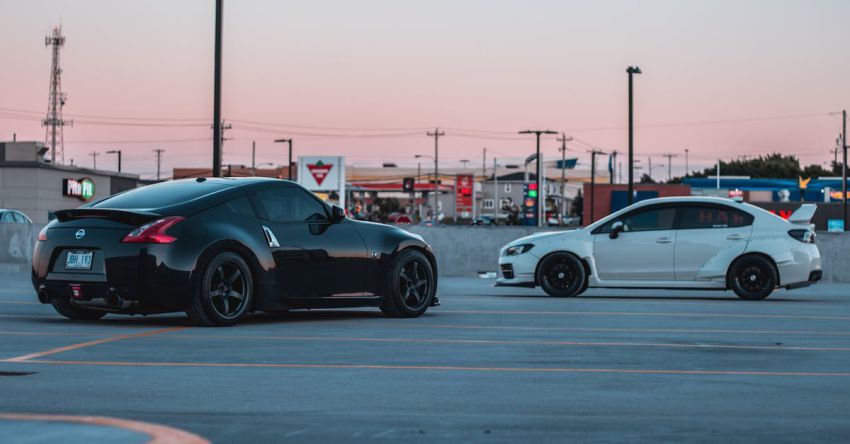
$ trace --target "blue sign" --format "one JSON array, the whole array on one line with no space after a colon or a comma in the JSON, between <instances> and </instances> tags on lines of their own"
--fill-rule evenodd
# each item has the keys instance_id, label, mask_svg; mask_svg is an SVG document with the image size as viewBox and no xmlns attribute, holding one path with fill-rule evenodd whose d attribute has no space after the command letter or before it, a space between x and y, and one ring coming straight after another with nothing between
<instances>
[{"instance_id":1,"label":"blue sign","mask_svg":"<svg viewBox=\"0 0 850 444\"><path fill-rule=\"evenodd\" d=\"M829 219L827 222L827 226L828 232L844 232L844 221L841 219Z\"/></svg>"},{"instance_id":2,"label":"blue sign","mask_svg":"<svg viewBox=\"0 0 850 444\"><path fill-rule=\"evenodd\" d=\"M577 158L570 158L572 159L558 160L556 162L556 168L559 169L574 169L576 166L577 162Z\"/></svg>"}]
</instances>

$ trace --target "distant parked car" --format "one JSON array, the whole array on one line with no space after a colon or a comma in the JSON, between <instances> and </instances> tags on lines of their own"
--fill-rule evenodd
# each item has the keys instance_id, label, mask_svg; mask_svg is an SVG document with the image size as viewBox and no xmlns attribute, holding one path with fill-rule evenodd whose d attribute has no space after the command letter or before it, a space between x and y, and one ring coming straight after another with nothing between
<instances>
[{"instance_id":1,"label":"distant parked car","mask_svg":"<svg viewBox=\"0 0 850 444\"><path fill-rule=\"evenodd\" d=\"M509 243L501 249L499 261L501 275L496 284L502 286L541 286L548 295L562 297L577 296L589 287L612 288L708 289L733 290L741 299L754 300L766 299L776 287L795 288L816 283L822 276L821 260L814 233L809 225L817 205L804 204L786 220L753 205L721 198L701 197L672 197L644 200L581 229L534 234Z\"/></svg>"},{"instance_id":2,"label":"distant parked car","mask_svg":"<svg viewBox=\"0 0 850 444\"><path fill-rule=\"evenodd\" d=\"M0 209L0 223L5 224L33 224L33 221L27 216L23 213L17 210L7 209Z\"/></svg>"},{"instance_id":3,"label":"distant parked car","mask_svg":"<svg viewBox=\"0 0 850 444\"><path fill-rule=\"evenodd\" d=\"M473 219L470 224L472 225L483 226L488 226L495 225L495 221L492 216L480 216L480 217Z\"/></svg>"}]
</instances>

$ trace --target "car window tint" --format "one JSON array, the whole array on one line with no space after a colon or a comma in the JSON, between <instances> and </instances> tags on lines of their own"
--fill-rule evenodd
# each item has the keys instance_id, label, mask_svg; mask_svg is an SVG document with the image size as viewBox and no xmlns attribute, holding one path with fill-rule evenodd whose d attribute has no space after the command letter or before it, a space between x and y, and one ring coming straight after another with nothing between
<instances>
[{"instance_id":1,"label":"car window tint","mask_svg":"<svg viewBox=\"0 0 850 444\"><path fill-rule=\"evenodd\" d=\"M651 231L656 230L667 230L672 229L675 217L675 209L671 208L652 210L629 214L622 219L624 232Z\"/></svg>"},{"instance_id":2,"label":"car window tint","mask_svg":"<svg viewBox=\"0 0 850 444\"><path fill-rule=\"evenodd\" d=\"M16 222L20 224L28 224L29 222L25 215L21 213L13 213Z\"/></svg>"},{"instance_id":3,"label":"car window tint","mask_svg":"<svg viewBox=\"0 0 850 444\"><path fill-rule=\"evenodd\" d=\"M0 223L14 223L14 218L13 220L12 212L4 212L0 218Z\"/></svg>"},{"instance_id":4,"label":"car window tint","mask_svg":"<svg viewBox=\"0 0 850 444\"><path fill-rule=\"evenodd\" d=\"M747 226L752 224L753 216L742 211L730 208L692 206L681 208L679 217L678 228L683 229L729 228Z\"/></svg>"},{"instance_id":5,"label":"car window tint","mask_svg":"<svg viewBox=\"0 0 850 444\"><path fill-rule=\"evenodd\" d=\"M186 202L218 191L227 188L229 184L207 180L200 182L193 180L178 180L149 185L112 196L90 206L94 208L145 209L166 207Z\"/></svg>"},{"instance_id":6,"label":"car window tint","mask_svg":"<svg viewBox=\"0 0 850 444\"><path fill-rule=\"evenodd\" d=\"M249 217L256 217L252 206L248 198L242 197L243 198L238 198L228 202L228 204L234 212L242 216Z\"/></svg>"},{"instance_id":7,"label":"car window tint","mask_svg":"<svg viewBox=\"0 0 850 444\"><path fill-rule=\"evenodd\" d=\"M292 222L301 221L322 220L326 219L326 214L323 206L319 201L300 189L294 188L281 188L264 191L257 193L258 201L262 205L268 219L277 222Z\"/></svg>"}]
</instances>

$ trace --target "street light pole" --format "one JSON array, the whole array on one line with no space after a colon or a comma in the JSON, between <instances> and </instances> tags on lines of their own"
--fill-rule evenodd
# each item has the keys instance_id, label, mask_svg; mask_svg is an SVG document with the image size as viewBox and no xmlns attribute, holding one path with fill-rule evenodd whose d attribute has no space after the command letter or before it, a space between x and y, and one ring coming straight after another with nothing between
<instances>
[{"instance_id":1,"label":"street light pole","mask_svg":"<svg viewBox=\"0 0 850 444\"><path fill-rule=\"evenodd\" d=\"M120 150L110 150L105 152L108 154L117 154L118 166L118 172L120 173L122 170L122 150L118 149Z\"/></svg>"},{"instance_id":2,"label":"street light pole","mask_svg":"<svg viewBox=\"0 0 850 444\"><path fill-rule=\"evenodd\" d=\"M434 207L433 207L435 222L437 217L438 196L440 179L439 180L438 159L438 143L439 137L444 136L445 132L439 130L439 128L435 128L434 132L427 132L426 135L434 138Z\"/></svg>"},{"instance_id":3,"label":"street light pole","mask_svg":"<svg viewBox=\"0 0 850 444\"><path fill-rule=\"evenodd\" d=\"M222 63L221 59L222 47L222 24L223 0L216 0L214 64L214 80L213 141L213 162L212 173L213 177L221 177L221 154L222 132L221 109L221 67Z\"/></svg>"},{"instance_id":4,"label":"street light pole","mask_svg":"<svg viewBox=\"0 0 850 444\"><path fill-rule=\"evenodd\" d=\"M536 176L537 196L534 198L537 206L537 226L543 226L543 210L540 199L542 190L541 187L542 165L540 151L540 136L543 134L558 134L557 132L549 130L525 130L517 132L520 134L536 134L536 153L537 157L536 170Z\"/></svg>"},{"instance_id":5,"label":"street light pole","mask_svg":"<svg viewBox=\"0 0 850 444\"><path fill-rule=\"evenodd\" d=\"M633 140L633 75L643 73L638 66L629 66L626 71L628 74L628 124L629 128L628 141L628 192L627 201L630 206L633 202L634 196L634 182L633 163L634 159Z\"/></svg>"},{"instance_id":6,"label":"street light pole","mask_svg":"<svg viewBox=\"0 0 850 444\"><path fill-rule=\"evenodd\" d=\"M563 218L566 214L565 196L566 192L566 181L565 174L566 166L565 156L567 149L566 143L573 140L572 136L568 138L562 131L561 136L558 140L562 143L560 150L562 154L561 167L561 193L560 200L561 206L560 210L559 225L563 225Z\"/></svg>"},{"instance_id":7,"label":"street light pole","mask_svg":"<svg viewBox=\"0 0 850 444\"><path fill-rule=\"evenodd\" d=\"M843 109L842 114L843 119L842 138L843 158L842 171L842 182L843 218L844 230L848 232L848 214L847 191L847 165L848 157L847 153L848 149L847 138L847 111Z\"/></svg>"},{"instance_id":8,"label":"street light pole","mask_svg":"<svg viewBox=\"0 0 850 444\"><path fill-rule=\"evenodd\" d=\"M288 175L288 180L292 181L293 178L292 173L292 150L293 138L287 139L277 139L273 141L276 143L288 143L288 169L287 167Z\"/></svg>"}]
</instances>

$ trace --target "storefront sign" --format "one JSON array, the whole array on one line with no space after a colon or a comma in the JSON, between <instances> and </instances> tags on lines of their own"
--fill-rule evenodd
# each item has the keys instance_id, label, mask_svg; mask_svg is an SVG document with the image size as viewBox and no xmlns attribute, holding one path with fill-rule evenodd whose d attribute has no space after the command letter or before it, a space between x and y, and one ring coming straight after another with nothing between
<instances>
[{"instance_id":1,"label":"storefront sign","mask_svg":"<svg viewBox=\"0 0 850 444\"><path fill-rule=\"evenodd\" d=\"M473 198L474 176L470 175L458 175L456 181L456 212L464 217L469 217L473 207Z\"/></svg>"},{"instance_id":2,"label":"storefront sign","mask_svg":"<svg viewBox=\"0 0 850 444\"><path fill-rule=\"evenodd\" d=\"M91 178L84 178L80 179L63 179L63 196L78 198L83 201L89 201L93 199L95 195L95 184Z\"/></svg>"}]
</instances>

